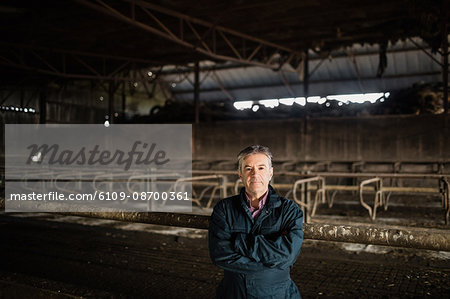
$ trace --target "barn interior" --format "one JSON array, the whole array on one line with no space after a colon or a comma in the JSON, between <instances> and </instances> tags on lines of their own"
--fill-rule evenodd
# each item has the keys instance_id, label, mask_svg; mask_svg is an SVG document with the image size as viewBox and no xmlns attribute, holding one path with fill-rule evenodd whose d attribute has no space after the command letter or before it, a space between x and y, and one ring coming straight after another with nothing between
<instances>
[{"instance_id":1,"label":"barn interior","mask_svg":"<svg viewBox=\"0 0 450 299\"><path fill-rule=\"evenodd\" d=\"M242 1L118 0L19 1L5 0L0 5L0 115L2 122L1 172L2 208L8 183L7 126L20 124L49 125L97 125L102 127L173 124L192 126L192 211L185 222L172 214L157 218L149 211L137 217L95 213L89 216L78 213L1 213L3 243L0 250L8 258L1 263L0 297L57 296L98 297L211 298L222 274L209 262L206 241L207 221L215 203L239 189L236 154L248 145L259 144L268 146L273 154L274 177L271 183L282 195L295 201L304 210L305 232L304 250L293 275L304 297L396 297L448 296L450 281L450 179L450 158L448 76L449 0ZM380 229L394 238L376 239L317 236L306 230L326 225ZM408 241L398 237L399 232L412 238ZM20 182L26 181L26 174L19 171ZM364 263L368 263L370 271L361 270Z\"/></svg>"}]
</instances>

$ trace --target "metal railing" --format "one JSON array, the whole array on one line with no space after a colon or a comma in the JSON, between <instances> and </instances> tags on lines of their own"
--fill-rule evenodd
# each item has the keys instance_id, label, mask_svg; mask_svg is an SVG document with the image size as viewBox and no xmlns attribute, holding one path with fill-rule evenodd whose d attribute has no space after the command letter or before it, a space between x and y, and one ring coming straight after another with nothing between
<instances>
[{"instance_id":1,"label":"metal railing","mask_svg":"<svg viewBox=\"0 0 450 299\"><path fill-rule=\"evenodd\" d=\"M305 215L312 218L315 214L320 196L322 203L328 202L328 206L332 207L335 196L337 191L354 191L359 192L359 203L368 211L370 219L375 220L377 208L383 206L387 211L389 198L392 193L415 194L431 194L440 195L442 199L442 206L445 211L445 223L449 225L450 205L449 184L446 175L428 174L414 174L360 173L315 173L302 176L309 176L298 180L293 184L293 198L299 205L308 209L312 209L312 212ZM409 187L383 186L383 179L391 179L391 178L414 179L431 179L439 181L439 187ZM357 185L326 185L325 178L337 178L335 177L356 178L360 179L365 178ZM374 202L372 208L364 199L364 192L374 192ZM312 191L317 191L311 208L308 200ZM297 194L298 185L302 185L302 200L299 200ZM331 196L327 196L326 191L336 191ZM317 182L317 185L310 186L309 182Z\"/></svg>"},{"instance_id":2,"label":"metal railing","mask_svg":"<svg viewBox=\"0 0 450 299\"><path fill-rule=\"evenodd\" d=\"M450 209L450 202L448 174L394 173L371 173L321 172L304 174L296 172L283 171L277 173L275 177L284 176L285 181L291 181L297 179L294 183L276 183L272 185L278 190L287 190L285 197L292 196L295 202L310 212L305 214L306 217L314 217L320 202L327 202L329 207L333 206L336 194L340 191L353 191L359 193L359 202L368 212L369 216L372 220L376 219L377 208L383 206L387 209L391 193L414 194L430 194L441 195L442 201L442 206L445 211L445 223L449 225ZM229 189L238 192L239 180L234 183L229 178L237 175L236 170L215 171L207 170L205 171L193 171L193 177L184 179L192 182L196 189L203 188L197 193L193 191L193 200L199 207L207 209L212 207L215 199L226 197ZM118 174L99 174L94 171L90 173L79 173L80 180L91 179L94 190L104 189L109 184L122 184L130 192L134 180L157 180L157 176L165 176L174 175L172 184L176 183L176 179L181 179L178 173L150 174L139 174L134 175ZM59 190L69 192L79 192L75 186L76 178L71 181L65 177L74 177L75 173L68 170L67 173L59 173L53 178L47 181L43 180L42 184L48 184ZM383 185L383 179L431 179L439 181L439 187L418 187L388 186ZM363 179L358 185L327 185L325 180L330 178L346 178ZM20 180L24 188L31 190L28 184L29 173L24 172ZM364 193L375 192L373 207L364 199ZM312 191L317 191L310 206L309 199ZM301 185L301 198L298 197L298 190ZM332 195L328 196L327 191L334 191ZM202 200L209 195L208 201ZM220 196L216 195L220 191Z\"/></svg>"}]
</instances>

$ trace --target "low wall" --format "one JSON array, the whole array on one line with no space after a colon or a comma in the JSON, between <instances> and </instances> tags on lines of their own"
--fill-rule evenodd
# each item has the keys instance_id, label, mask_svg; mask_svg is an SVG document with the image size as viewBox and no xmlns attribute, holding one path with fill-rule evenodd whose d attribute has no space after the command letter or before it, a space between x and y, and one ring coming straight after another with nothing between
<instances>
[{"instance_id":1,"label":"low wall","mask_svg":"<svg viewBox=\"0 0 450 299\"><path fill-rule=\"evenodd\" d=\"M234 160L241 149L252 144L262 144L270 147L276 160L317 161L360 161L383 162L450 162L450 117L442 115L397 116L379 116L344 118L316 118L276 120L232 121L212 123L204 123L194 126L194 159L203 160Z\"/></svg>"}]
</instances>

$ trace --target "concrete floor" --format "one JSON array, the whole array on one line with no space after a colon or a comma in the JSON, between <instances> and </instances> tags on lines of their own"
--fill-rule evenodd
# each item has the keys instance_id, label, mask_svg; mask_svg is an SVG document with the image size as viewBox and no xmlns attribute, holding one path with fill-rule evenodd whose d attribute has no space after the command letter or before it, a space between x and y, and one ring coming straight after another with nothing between
<instances>
[{"instance_id":1,"label":"concrete floor","mask_svg":"<svg viewBox=\"0 0 450 299\"><path fill-rule=\"evenodd\" d=\"M135 297L158 298L212 298L223 273L210 262L207 248L206 231L178 228L170 228L151 225L45 214L27 214L11 215L2 213L0 217L0 255L0 298L71 298L75 297L118 298ZM334 297L357 298L365 297L378 298L431 297L448 298L450 293L450 253L419 250L305 240L301 254L291 273L304 298Z\"/></svg>"}]
</instances>

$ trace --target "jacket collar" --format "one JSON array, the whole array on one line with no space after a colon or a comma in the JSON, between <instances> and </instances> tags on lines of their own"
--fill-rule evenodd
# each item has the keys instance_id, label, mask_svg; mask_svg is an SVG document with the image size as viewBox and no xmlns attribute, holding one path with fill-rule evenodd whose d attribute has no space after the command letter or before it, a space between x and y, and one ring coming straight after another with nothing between
<instances>
[{"instance_id":1,"label":"jacket collar","mask_svg":"<svg viewBox=\"0 0 450 299\"><path fill-rule=\"evenodd\" d=\"M276 208L280 206L281 204L280 197L276 192L274 188L269 184L268 189L269 189L269 193L267 198L265 206L267 209ZM240 196L241 202L246 208L246 202L245 189L243 186L240 191Z\"/></svg>"}]
</instances>

